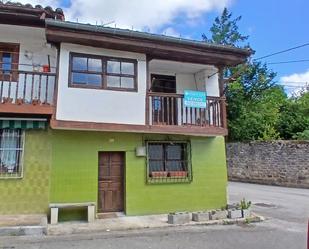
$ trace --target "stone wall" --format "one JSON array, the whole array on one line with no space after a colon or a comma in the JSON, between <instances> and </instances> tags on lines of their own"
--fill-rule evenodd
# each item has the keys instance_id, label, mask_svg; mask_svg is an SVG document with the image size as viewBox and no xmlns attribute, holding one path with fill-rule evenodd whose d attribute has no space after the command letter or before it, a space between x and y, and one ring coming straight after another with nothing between
<instances>
[{"instance_id":1,"label":"stone wall","mask_svg":"<svg viewBox=\"0 0 309 249\"><path fill-rule=\"evenodd\" d=\"M289 141L276 141L272 142L227 143L227 156L228 174L229 180L236 181L275 185L291 187L296 187L309 188L309 142Z\"/></svg>"}]
</instances>

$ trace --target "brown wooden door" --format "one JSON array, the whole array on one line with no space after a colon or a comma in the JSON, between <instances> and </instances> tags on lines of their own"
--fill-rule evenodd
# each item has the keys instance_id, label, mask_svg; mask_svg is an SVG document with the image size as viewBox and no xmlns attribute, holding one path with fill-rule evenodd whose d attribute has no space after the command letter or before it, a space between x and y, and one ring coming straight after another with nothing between
<instances>
[{"instance_id":1,"label":"brown wooden door","mask_svg":"<svg viewBox=\"0 0 309 249\"><path fill-rule=\"evenodd\" d=\"M124 211L124 170L125 156L124 152L99 152L99 168L98 191L98 212L117 212Z\"/></svg>"}]
</instances>

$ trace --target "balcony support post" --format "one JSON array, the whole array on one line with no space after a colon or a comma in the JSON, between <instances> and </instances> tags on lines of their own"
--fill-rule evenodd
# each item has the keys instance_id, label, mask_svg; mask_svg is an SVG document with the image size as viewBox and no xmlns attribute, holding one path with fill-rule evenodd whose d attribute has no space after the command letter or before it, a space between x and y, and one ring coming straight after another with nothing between
<instances>
[{"instance_id":1,"label":"balcony support post","mask_svg":"<svg viewBox=\"0 0 309 249\"><path fill-rule=\"evenodd\" d=\"M224 97L221 100L221 104L220 102L221 108L220 116L221 120L221 123L223 128L227 129L227 117L226 102L225 98L224 83L224 68L223 66L219 66L218 69L218 78L219 84L220 98Z\"/></svg>"},{"instance_id":2,"label":"balcony support post","mask_svg":"<svg viewBox=\"0 0 309 249\"><path fill-rule=\"evenodd\" d=\"M145 105L146 108L145 113L145 124L148 125L150 124L150 119L149 114L150 116L150 108L149 103L150 105L150 100L148 94L151 88L151 81L149 67L149 62L150 62L152 58L148 55L146 55L146 88Z\"/></svg>"}]
</instances>

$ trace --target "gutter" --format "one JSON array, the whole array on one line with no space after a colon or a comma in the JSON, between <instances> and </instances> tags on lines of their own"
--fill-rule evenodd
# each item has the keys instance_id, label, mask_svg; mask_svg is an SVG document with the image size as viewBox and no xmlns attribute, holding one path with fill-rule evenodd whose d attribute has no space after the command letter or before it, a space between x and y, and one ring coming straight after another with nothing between
<instances>
[{"instance_id":1,"label":"gutter","mask_svg":"<svg viewBox=\"0 0 309 249\"><path fill-rule=\"evenodd\" d=\"M201 48L202 49L215 50L228 53L232 53L241 55L245 57L248 57L253 54L254 51L250 49L244 49L231 46L227 46L215 44L212 44L200 41L186 39L169 36L148 33L146 32L136 31L125 29L114 28L88 24L84 24L73 22L66 21L62 21L46 18L45 23L46 27L53 27L63 29L68 29L78 31L82 31L91 32L104 35L113 35L131 38L141 39L145 39L156 42L164 42L172 44L179 45Z\"/></svg>"}]
</instances>

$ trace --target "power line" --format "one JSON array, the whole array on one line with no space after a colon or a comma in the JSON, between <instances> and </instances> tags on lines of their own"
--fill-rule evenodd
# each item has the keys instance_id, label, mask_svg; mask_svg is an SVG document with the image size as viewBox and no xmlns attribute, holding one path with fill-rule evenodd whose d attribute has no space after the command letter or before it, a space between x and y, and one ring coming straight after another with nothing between
<instances>
[{"instance_id":1,"label":"power line","mask_svg":"<svg viewBox=\"0 0 309 249\"><path fill-rule=\"evenodd\" d=\"M293 50L304 47L309 45L309 43L307 43L294 47L290 48L280 51L270 54L254 59L254 61L259 60L273 56L279 54L287 52Z\"/></svg>"},{"instance_id":2,"label":"power line","mask_svg":"<svg viewBox=\"0 0 309 249\"><path fill-rule=\"evenodd\" d=\"M305 59L301 60L297 60L287 61L275 62L271 62L267 63L268 65L283 64L295 63L304 62L309 62L309 59Z\"/></svg>"}]
</instances>

